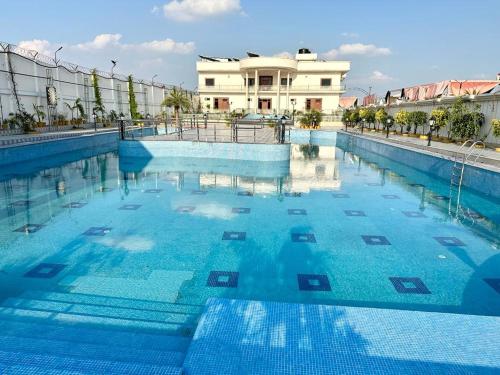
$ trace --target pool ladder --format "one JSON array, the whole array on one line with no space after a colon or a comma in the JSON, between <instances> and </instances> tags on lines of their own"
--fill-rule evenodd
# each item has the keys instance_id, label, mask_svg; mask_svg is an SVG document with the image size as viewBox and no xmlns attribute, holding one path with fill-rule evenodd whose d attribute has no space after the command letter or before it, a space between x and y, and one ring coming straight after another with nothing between
<instances>
[{"instance_id":1,"label":"pool ladder","mask_svg":"<svg viewBox=\"0 0 500 375\"><path fill-rule=\"evenodd\" d=\"M473 166L482 154L484 149L484 143L481 141L475 141L469 139L462 144L455 154L454 163L452 167L450 180L449 203L448 209L449 215L458 219L465 217L471 217L470 215L466 215L460 205L461 191L464 173L466 164Z\"/></svg>"}]
</instances>

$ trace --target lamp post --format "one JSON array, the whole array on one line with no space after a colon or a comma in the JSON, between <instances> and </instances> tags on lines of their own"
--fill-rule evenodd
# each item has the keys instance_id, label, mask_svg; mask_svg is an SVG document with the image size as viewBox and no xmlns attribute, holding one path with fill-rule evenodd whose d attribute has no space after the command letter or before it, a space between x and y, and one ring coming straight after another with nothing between
<instances>
[{"instance_id":1,"label":"lamp post","mask_svg":"<svg viewBox=\"0 0 500 375\"><path fill-rule=\"evenodd\" d=\"M432 133L434 129L434 125L435 123L434 119L431 119L429 122L428 142L427 145L427 146L431 146L431 141Z\"/></svg>"},{"instance_id":2,"label":"lamp post","mask_svg":"<svg viewBox=\"0 0 500 375\"><path fill-rule=\"evenodd\" d=\"M97 121L97 115L95 111L96 108L94 106L93 110L92 115L94 123L94 129L96 133L97 131L97 124L96 119Z\"/></svg>"},{"instance_id":3,"label":"lamp post","mask_svg":"<svg viewBox=\"0 0 500 375\"><path fill-rule=\"evenodd\" d=\"M120 131L121 139L124 140L125 138L124 120L124 115L122 114L120 114Z\"/></svg>"},{"instance_id":4,"label":"lamp post","mask_svg":"<svg viewBox=\"0 0 500 375\"><path fill-rule=\"evenodd\" d=\"M295 114L295 109L296 99L294 98L293 97L290 101L292 105L292 123L294 127L295 124L294 118Z\"/></svg>"},{"instance_id":5,"label":"lamp post","mask_svg":"<svg viewBox=\"0 0 500 375\"><path fill-rule=\"evenodd\" d=\"M111 78L113 78L114 74L114 69L117 63L117 61L113 60L111 60L112 65L111 70Z\"/></svg>"},{"instance_id":6,"label":"lamp post","mask_svg":"<svg viewBox=\"0 0 500 375\"><path fill-rule=\"evenodd\" d=\"M386 121L386 138L389 138L389 130L391 126L392 120L393 119L389 118Z\"/></svg>"},{"instance_id":7,"label":"lamp post","mask_svg":"<svg viewBox=\"0 0 500 375\"><path fill-rule=\"evenodd\" d=\"M57 53L63 49L63 46L61 46L55 51L54 56L54 61L56 66L57 66L59 61L57 59Z\"/></svg>"},{"instance_id":8,"label":"lamp post","mask_svg":"<svg viewBox=\"0 0 500 375\"><path fill-rule=\"evenodd\" d=\"M364 118L362 119L361 134L363 134L364 128L364 126L366 122L366 118Z\"/></svg>"}]
</instances>

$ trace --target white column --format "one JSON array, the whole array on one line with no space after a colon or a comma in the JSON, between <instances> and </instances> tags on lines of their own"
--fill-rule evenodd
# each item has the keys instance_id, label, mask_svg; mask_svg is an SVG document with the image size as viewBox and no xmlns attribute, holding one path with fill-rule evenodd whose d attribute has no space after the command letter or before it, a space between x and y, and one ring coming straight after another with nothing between
<instances>
[{"instance_id":1,"label":"white column","mask_svg":"<svg viewBox=\"0 0 500 375\"><path fill-rule=\"evenodd\" d=\"M258 70L255 70L255 74L254 91L254 113L257 113L258 109L258 92L257 94L258 88Z\"/></svg>"},{"instance_id":2,"label":"white column","mask_svg":"<svg viewBox=\"0 0 500 375\"><path fill-rule=\"evenodd\" d=\"M289 96L290 86L290 74L288 71L287 76L286 93L286 108L289 112L290 100Z\"/></svg>"},{"instance_id":3,"label":"white column","mask_svg":"<svg viewBox=\"0 0 500 375\"><path fill-rule=\"evenodd\" d=\"M152 103L151 106L152 106L151 110L151 114L154 118L155 112L155 105L154 89L154 85L152 81L151 87L152 91L151 102Z\"/></svg>"},{"instance_id":4,"label":"white column","mask_svg":"<svg viewBox=\"0 0 500 375\"><path fill-rule=\"evenodd\" d=\"M280 112L280 106L281 82L281 73L280 69L278 69L277 84L278 82L277 93L277 114L281 113Z\"/></svg>"},{"instance_id":5,"label":"white column","mask_svg":"<svg viewBox=\"0 0 500 375\"><path fill-rule=\"evenodd\" d=\"M248 70L245 74L245 109L248 110L249 108L249 101L248 103L249 95L249 86L248 82L249 78Z\"/></svg>"}]
</instances>

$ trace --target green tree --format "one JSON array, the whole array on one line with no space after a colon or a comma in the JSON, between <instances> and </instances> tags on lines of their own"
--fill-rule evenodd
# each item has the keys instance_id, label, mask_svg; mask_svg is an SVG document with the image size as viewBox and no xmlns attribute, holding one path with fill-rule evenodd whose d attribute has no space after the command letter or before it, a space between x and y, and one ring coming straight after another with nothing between
<instances>
[{"instance_id":1,"label":"green tree","mask_svg":"<svg viewBox=\"0 0 500 375\"><path fill-rule=\"evenodd\" d=\"M447 126L449 119L449 111L447 108L443 107L440 107L436 108L431 111L430 120L434 120L434 125L435 131L436 129L439 134L439 130Z\"/></svg>"},{"instance_id":2,"label":"green tree","mask_svg":"<svg viewBox=\"0 0 500 375\"><path fill-rule=\"evenodd\" d=\"M190 108L190 102L188 98L182 90L178 90L175 86L168 96L163 100L162 105L170 108L174 107L174 112L178 128L180 124L180 110L184 111Z\"/></svg>"},{"instance_id":3,"label":"green tree","mask_svg":"<svg viewBox=\"0 0 500 375\"><path fill-rule=\"evenodd\" d=\"M475 138L479 133L481 125L484 123L484 115L480 111L480 106L476 105L471 109L467 108L462 97L458 97L453 104L450 111L450 126L452 135L457 138L462 140Z\"/></svg>"},{"instance_id":4,"label":"green tree","mask_svg":"<svg viewBox=\"0 0 500 375\"><path fill-rule=\"evenodd\" d=\"M403 128L409 124L409 112L405 110L401 110L397 112L394 117L395 122L400 126L400 133L403 134Z\"/></svg>"},{"instance_id":5,"label":"green tree","mask_svg":"<svg viewBox=\"0 0 500 375\"><path fill-rule=\"evenodd\" d=\"M375 113L375 119L378 124L382 124L383 127L385 127L386 122L388 118L388 115L385 109L383 108L379 108Z\"/></svg>"},{"instance_id":6,"label":"green tree","mask_svg":"<svg viewBox=\"0 0 500 375\"><path fill-rule=\"evenodd\" d=\"M493 119L491 120L491 124L493 131L493 135L496 137L500 137L500 119Z\"/></svg>"},{"instance_id":7,"label":"green tree","mask_svg":"<svg viewBox=\"0 0 500 375\"><path fill-rule=\"evenodd\" d=\"M306 127L310 127L319 128L320 125L322 120L322 113L316 110L312 110L305 113L300 117L299 122L302 126Z\"/></svg>"},{"instance_id":8,"label":"green tree","mask_svg":"<svg viewBox=\"0 0 500 375\"><path fill-rule=\"evenodd\" d=\"M358 124L360 120L360 116L359 111L358 109L353 109L355 110L352 110L349 116L349 121L350 119L351 124Z\"/></svg>"},{"instance_id":9,"label":"green tree","mask_svg":"<svg viewBox=\"0 0 500 375\"><path fill-rule=\"evenodd\" d=\"M349 124L350 122L350 120L351 110L347 109L343 111L342 116L342 122L345 124Z\"/></svg>"},{"instance_id":10,"label":"green tree","mask_svg":"<svg viewBox=\"0 0 500 375\"><path fill-rule=\"evenodd\" d=\"M43 121L45 118L45 113L43 110L43 106L39 105L37 105L33 104L34 111L37 118L37 122L39 123Z\"/></svg>"},{"instance_id":11,"label":"green tree","mask_svg":"<svg viewBox=\"0 0 500 375\"><path fill-rule=\"evenodd\" d=\"M414 111L409 113L408 120L408 124L409 126L413 125L413 133L416 134L419 127L423 127L426 124L427 120L427 113L422 111Z\"/></svg>"},{"instance_id":12,"label":"green tree","mask_svg":"<svg viewBox=\"0 0 500 375\"><path fill-rule=\"evenodd\" d=\"M136 99L134 90L133 77L134 76L130 75L128 77L128 89L129 103L129 107L131 118L135 120L140 118L140 115L138 111L138 107Z\"/></svg>"},{"instance_id":13,"label":"green tree","mask_svg":"<svg viewBox=\"0 0 500 375\"><path fill-rule=\"evenodd\" d=\"M92 69L92 82L94 93L95 102L95 106L94 108L96 112L100 112L101 113L101 117L104 117L105 109L105 107L102 101L101 90L100 90L98 77L96 69Z\"/></svg>"}]
</instances>

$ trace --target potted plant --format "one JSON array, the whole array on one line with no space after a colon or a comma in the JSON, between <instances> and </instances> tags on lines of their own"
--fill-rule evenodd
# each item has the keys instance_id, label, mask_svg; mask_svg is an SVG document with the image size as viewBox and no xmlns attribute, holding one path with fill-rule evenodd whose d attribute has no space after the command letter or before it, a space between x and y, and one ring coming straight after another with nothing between
<instances>
[{"instance_id":1,"label":"potted plant","mask_svg":"<svg viewBox=\"0 0 500 375\"><path fill-rule=\"evenodd\" d=\"M491 122L491 124L493 132L494 137L499 138L500 138L500 119L492 119ZM495 150L495 151L500 152L500 147L496 147Z\"/></svg>"},{"instance_id":2,"label":"potted plant","mask_svg":"<svg viewBox=\"0 0 500 375\"><path fill-rule=\"evenodd\" d=\"M45 117L45 114L43 110L43 106L33 104L34 111L37 119L37 121L35 125L37 127L43 127L46 125L44 121Z\"/></svg>"}]
</instances>

